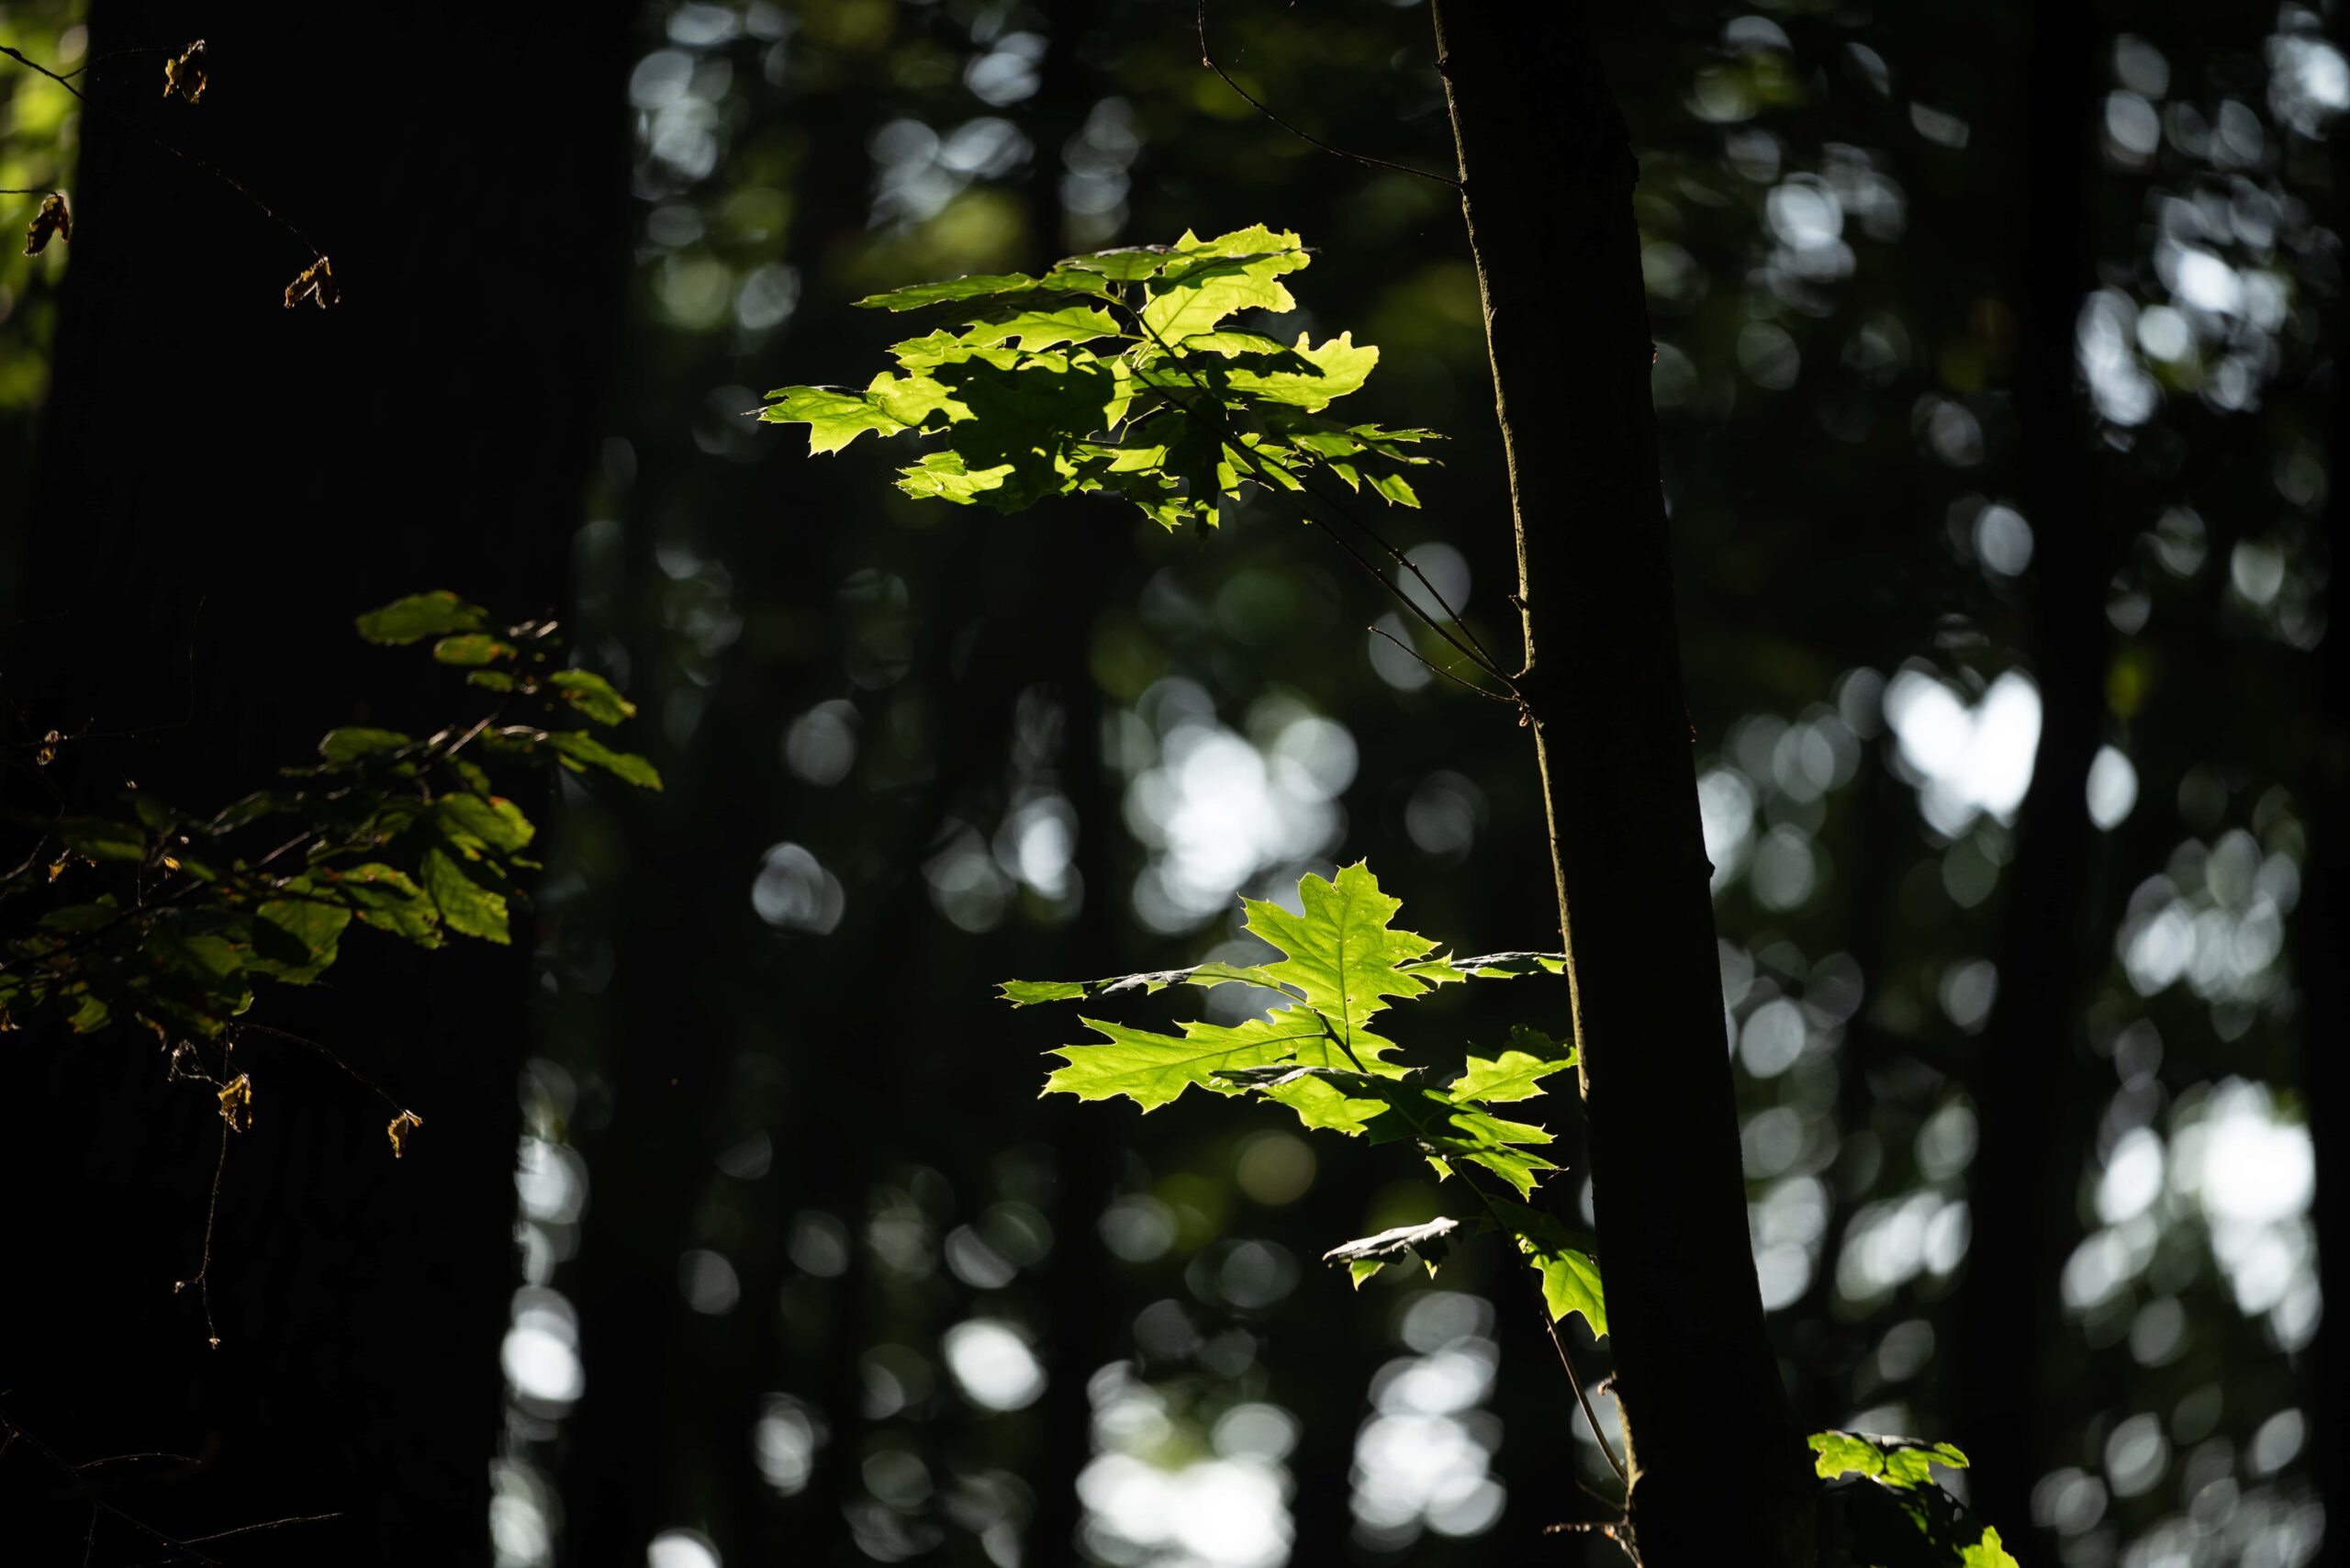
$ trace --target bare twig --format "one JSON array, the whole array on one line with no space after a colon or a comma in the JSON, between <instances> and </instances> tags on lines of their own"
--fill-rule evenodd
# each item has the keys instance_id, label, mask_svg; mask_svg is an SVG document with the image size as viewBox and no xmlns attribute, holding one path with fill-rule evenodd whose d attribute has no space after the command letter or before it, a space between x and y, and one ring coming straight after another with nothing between
<instances>
[{"instance_id":1,"label":"bare twig","mask_svg":"<svg viewBox=\"0 0 2350 1568\"><path fill-rule=\"evenodd\" d=\"M95 1510L104 1510L179 1556L213 1568L221 1568L218 1561L109 1503L84 1481L76 1467L67 1462L52 1449L4 1411L0 1409L0 1425L8 1428L12 1440L20 1439L56 1467L91 1504Z\"/></svg>"},{"instance_id":2,"label":"bare twig","mask_svg":"<svg viewBox=\"0 0 2350 1568\"><path fill-rule=\"evenodd\" d=\"M198 1271L189 1279L174 1282L174 1294L192 1283L198 1287L210 1347L217 1350L221 1343L209 1305L208 1293L208 1271L221 1186L233 1125L224 1114L220 1150L208 1200Z\"/></svg>"},{"instance_id":3,"label":"bare twig","mask_svg":"<svg viewBox=\"0 0 2350 1568\"><path fill-rule=\"evenodd\" d=\"M406 1110L404 1103L379 1084L353 1068L327 1046L316 1040L269 1026L241 1022L229 1025L229 1031L232 1038L254 1034L305 1047L318 1053L397 1111Z\"/></svg>"},{"instance_id":4,"label":"bare twig","mask_svg":"<svg viewBox=\"0 0 2350 1568\"><path fill-rule=\"evenodd\" d=\"M1298 128L1249 93L1214 59L1207 39L1207 0L1198 0L1196 22L1203 65L1214 72L1228 86L1269 119L1298 138L1323 151L1366 165L1414 175L1459 189L1462 183L1457 178L1411 165L1350 151L1333 145Z\"/></svg>"},{"instance_id":5,"label":"bare twig","mask_svg":"<svg viewBox=\"0 0 2350 1568\"><path fill-rule=\"evenodd\" d=\"M1366 628L1371 633L1384 639L1433 673L1478 696L1505 704L1512 704L1516 700L1505 693L1495 692L1469 681L1427 659L1416 650L1378 625L1373 624Z\"/></svg>"}]
</instances>

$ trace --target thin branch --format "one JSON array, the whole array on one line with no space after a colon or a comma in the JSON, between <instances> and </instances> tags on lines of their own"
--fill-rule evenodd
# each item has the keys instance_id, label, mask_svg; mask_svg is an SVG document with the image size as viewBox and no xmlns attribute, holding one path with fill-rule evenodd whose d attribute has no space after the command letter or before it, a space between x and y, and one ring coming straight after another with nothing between
<instances>
[{"instance_id":1,"label":"thin branch","mask_svg":"<svg viewBox=\"0 0 2350 1568\"><path fill-rule=\"evenodd\" d=\"M1504 704L1512 704L1517 700L1505 694L1493 691L1467 680L1428 660L1416 650L1378 625L1372 624L1366 629L1386 640L1431 672L1476 695Z\"/></svg>"},{"instance_id":2,"label":"thin branch","mask_svg":"<svg viewBox=\"0 0 2350 1568\"><path fill-rule=\"evenodd\" d=\"M1410 174L1459 189L1463 185L1460 179L1417 167L1350 151L1333 145L1298 128L1246 90L1212 55L1207 36L1207 0L1198 0L1196 22L1203 65L1214 72L1225 84L1272 122L1322 151L1366 165Z\"/></svg>"},{"instance_id":3,"label":"thin branch","mask_svg":"<svg viewBox=\"0 0 2350 1568\"><path fill-rule=\"evenodd\" d=\"M1627 1468L1616 1456L1594 1411L1548 1308L1547 1303L1538 1301L1538 1311L1565 1371L1579 1405L1607 1464L1628 1490L1630 1484Z\"/></svg>"},{"instance_id":4,"label":"thin branch","mask_svg":"<svg viewBox=\"0 0 2350 1568\"><path fill-rule=\"evenodd\" d=\"M220 1568L218 1562L106 1501L84 1480L77 1470L41 1439L0 1409L0 1426L6 1427L13 1439L21 1439L55 1466L96 1509L103 1509L180 1556L214 1568Z\"/></svg>"},{"instance_id":5,"label":"thin branch","mask_svg":"<svg viewBox=\"0 0 2350 1568\"><path fill-rule=\"evenodd\" d=\"M133 1452L105 1457L83 1462L73 1467L78 1471L91 1470L108 1465L150 1461L160 1461L186 1464L202 1464L202 1461L194 1456L166 1452Z\"/></svg>"},{"instance_id":6,"label":"thin branch","mask_svg":"<svg viewBox=\"0 0 2350 1568\"><path fill-rule=\"evenodd\" d=\"M120 115L121 118L154 145L215 178L241 195L260 212L285 230L316 259L325 253L307 235L241 182L217 166L160 136L131 116ZM68 77L35 62L15 48L0 44L0 54L58 84L87 107L107 113L119 113L108 106L98 105L73 84Z\"/></svg>"},{"instance_id":7,"label":"thin branch","mask_svg":"<svg viewBox=\"0 0 2350 1568\"><path fill-rule=\"evenodd\" d=\"M297 1525L333 1520L344 1516L339 1511L308 1516L289 1517L245 1525L217 1532L188 1538L192 1542L207 1543L230 1538Z\"/></svg>"},{"instance_id":8,"label":"thin branch","mask_svg":"<svg viewBox=\"0 0 2350 1568\"><path fill-rule=\"evenodd\" d=\"M1293 498L1296 492L1270 478L1260 457L1238 439L1212 387L1204 386L1155 327L1124 300L1111 302L1125 310L1187 378L1212 411L1206 417L1217 431L1222 446L1248 464L1251 476L1267 491L1291 499L1302 520L1323 532L1416 617L1471 663L1516 690L1508 674L1480 646L1465 644L1333 527ZM1417 576L1419 570L1365 523L1352 517L1342 504L1310 486L1310 473L1306 480L1289 476L1299 488L1335 510ZM1467 633L1468 627L1423 575L1420 579L1441 610ZM1171 386L1159 388L1192 419L1203 418L1199 409L1174 398Z\"/></svg>"},{"instance_id":9,"label":"thin branch","mask_svg":"<svg viewBox=\"0 0 2350 1568\"><path fill-rule=\"evenodd\" d=\"M233 1039L247 1034L255 1034L306 1047L320 1055L397 1111L407 1110L406 1105L379 1084L353 1068L321 1042L269 1026L245 1023L235 1023L228 1026Z\"/></svg>"},{"instance_id":10,"label":"thin branch","mask_svg":"<svg viewBox=\"0 0 2350 1568\"><path fill-rule=\"evenodd\" d=\"M221 1343L209 1305L208 1293L208 1272L221 1186L233 1126L224 1114L220 1150L208 1202L198 1271L189 1279L174 1282L174 1294L192 1283L198 1287L210 1347L217 1350Z\"/></svg>"},{"instance_id":11,"label":"thin branch","mask_svg":"<svg viewBox=\"0 0 2350 1568\"><path fill-rule=\"evenodd\" d=\"M1419 566L1358 514L1350 505L1335 491L1326 492L1315 487L1316 471L1309 469L1300 481L1307 492L1338 513L1343 520L1366 536L1398 566L1417 579L1438 608L1467 638L1478 655L1479 666L1505 678L1501 662L1485 649L1467 618L1447 599Z\"/></svg>"}]
</instances>

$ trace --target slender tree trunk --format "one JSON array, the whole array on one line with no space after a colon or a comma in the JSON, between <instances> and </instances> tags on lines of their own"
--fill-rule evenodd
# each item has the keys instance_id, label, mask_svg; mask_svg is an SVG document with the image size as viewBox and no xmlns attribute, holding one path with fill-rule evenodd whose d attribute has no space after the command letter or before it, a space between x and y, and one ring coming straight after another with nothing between
<instances>
[{"instance_id":1,"label":"slender tree trunk","mask_svg":"<svg viewBox=\"0 0 2350 1568\"><path fill-rule=\"evenodd\" d=\"M87 755L199 810L265 784L334 723L446 719L464 688L354 638L351 616L401 593L446 586L517 618L560 610L623 255L625 9L616 3L489 16L455 4L235 6L207 23L215 78L199 106L160 98L160 46L189 42L182 6L101 0L92 7L90 55L104 59L84 118L73 250L26 562L25 601L39 617L8 650L13 697L68 730L146 731ZM120 1026L14 1065L29 1104L0 1142L11 1266L0 1301L0 1389L67 1459L167 1449L196 1462L113 1466L99 1480L110 1501L184 1539L296 1514L341 1516L211 1548L238 1562L484 1562L512 1253L515 1074L529 1045L531 935L420 956L355 934L326 986L265 994L254 1018L322 1038L425 1116L402 1161L389 1159L382 1104L315 1058L255 1036L237 1051L255 1087L255 1125L229 1147L207 1274L214 1350L198 1291L171 1288L196 1271L222 1127L200 1086L172 1083L147 1032ZM233 191L143 137L140 124L235 173L330 253L345 296L334 309L284 308L280 293L314 252ZM87 1508L61 1488L69 1538L55 1551L40 1518L0 1504L16 1562L82 1562ZM169 1555L108 1518L87 1562ZM453 100L422 78L500 84Z\"/></svg>"},{"instance_id":2,"label":"slender tree trunk","mask_svg":"<svg viewBox=\"0 0 2350 1568\"><path fill-rule=\"evenodd\" d=\"M2322 1323L2305 1385L2314 1429L2311 1466L2328 1520L2350 1521L2350 1399L2344 1391L2350 1372L2350 1312L2338 1305L2350 1301L2350 975L2344 958L2350 950L2350 354L2337 350L2333 365L2330 478L2323 529L2329 566L2326 633L2316 652L2318 711L2311 771L2311 851L2299 921L2300 977L2305 999L2305 1087L2316 1169L2313 1216L2318 1229L2320 1284L2325 1300L2338 1304L2331 1321Z\"/></svg>"},{"instance_id":3,"label":"slender tree trunk","mask_svg":"<svg viewBox=\"0 0 2350 1568\"><path fill-rule=\"evenodd\" d=\"M1776 1370L1752 1266L1713 923L1675 631L1670 558L1649 381L1652 357L1631 200L1638 169L1576 0L1511 8L1475 0L1438 0L1435 10L1512 486L1526 655L1522 679L1549 810L1553 868L1580 1040L1602 1261L1633 1482L1628 1509L1642 1561L1653 1568L1705 1563L1807 1564L1812 1535L1810 1466Z\"/></svg>"},{"instance_id":4,"label":"slender tree trunk","mask_svg":"<svg viewBox=\"0 0 2350 1568\"><path fill-rule=\"evenodd\" d=\"M2086 812L2086 777L2101 736L2110 633L2104 611L2113 554L2098 516L2095 473L2076 384L2075 330L2092 277L2087 218L2098 27L2090 0L2047 0L2031 9L2022 140L2024 208L2014 257L2020 345L2013 394L2020 435L2019 495L2036 537L2032 664L2042 704L2042 727L2031 782L2018 815L2016 853L2007 880L1998 995L1972 1081L1983 1151L1971 1170L1972 1238L1959 1325L1959 1409L1978 1511L2021 1551L2031 1530L2030 1499L2053 1425L2042 1359L2050 1337L2060 1331L2057 1277L2071 1239L2078 1141L2065 1136L2070 1118L2084 1112L2079 1033L2095 834ZM2054 1541L2040 1540L2041 1555L2053 1559Z\"/></svg>"}]
</instances>

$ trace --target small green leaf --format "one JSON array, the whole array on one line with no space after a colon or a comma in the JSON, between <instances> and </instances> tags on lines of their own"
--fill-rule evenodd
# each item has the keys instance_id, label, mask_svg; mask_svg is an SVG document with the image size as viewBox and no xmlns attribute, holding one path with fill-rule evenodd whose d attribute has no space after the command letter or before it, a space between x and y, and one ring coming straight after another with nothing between
<instances>
[{"instance_id":1,"label":"small green leaf","mask_svg":"<svg viewBox=\"0 0 2350 1568\"><path fill-rule=\"evenodd\" d=\"M1815 1467L1819 1478L1833 1479L1845 1474L1860 1474L1897 1491L1934 1485L1930 1469L1934 1462L1956 1469L1969 1468L1967 1457L1953 1444L1883 1435L1832 1430L1812 1434L1807 1441L1816 1454Z\"/></svg>"},{"instance_id":2,"label":"small green leaf","mask_svg":"<svg viewBox=\"0 0 2350 1568\"><path fill-rule=\"evenodd\" d=\"M588 767L599 768L626 783L658 791L663 788L659 774L653 765L641 756L615 752L583 731L557 731L547 736L547 744L557 752L565 764L578 772Z\"/></svg>"},{"instance_id":3,"label":"small green leaf","mask_svg":"<svg viewBox=\"0 0 2350 1568\"><path fill-rule=\"evenodd\" d=\"M509 854L526 846L535 834L535 827L514 802L500 797L454 792L441 798L433 806L442 832L464 847Z\"/></svg>"},{"instance_id":4,"label":"small green leaf","mask_svg":"<svg viewBox=\"0 0 2350 1568\"><path fill-rule=\"evenodd\" d=\"M636 705L625 698L602 677L579 669L563 669L547 676L548 684L557 690L567 702L593 722L607 725L615 724L636 714Z\"/></svg>"},{"instance_id":5,"label":"small green leaf","mask_svg":"<svg viewBox=\"0 0 2350 1568\"><path fill-rule=\"evenodd\" d=\"M1015 1006L1066 1000L1079 1000L1088 994L1086 986L1080 982L1013 980L1000 983L999 991L1002 998Z\"/></svg>"},{"instance_id":6,"label":"small green leaf","mask_svg":"<svg viewBox=\"0 0 2350 1568\"><path fill-rule=\"evenodd\" d=\"M380 754L397 751L415 744L412 737L397 732L364 726L347 726L330 731L319 743L319 755L330 765L347 766Z\"/></svg>"},{"instance_id":7,"label":"small green leaf","mask_svg":"<svg viewBox=\"0 0 2350 1568\"><path fill-rule=\"evenodd\" d=\"M498 660L513 657L517 651L513 644L493 635L480 633L468 633L442 637L433 645L433 658L442 663L463 666L487 666Z\"/></svg>"},{"instance_id":8,"label":"small green leaf","mask_svg":"<svg viewBox=\"0 0 2350 1568\"><path fill-rule=\"evenodd\" d=\"M425 851L421 863L422 882L445 925L452 930L500 945L509 944L507 902L504 897L474 882L451 857L438 847Z\"/></svg>"},{"instance_id":9,"label":"small green leaf","mask_svg":"<svg viewBox=\"0 0 2350 1568\"><path fill-rule=\"evenodd\" d=\"M358 634L371 642L390 644L410 644L431 636L483 631L489 623L486 611L459 599L455 594L444 590L409 596L356 618Z\"/></svg>"},{"instance_id":10,"label":"small green leaf","mask_svg":"<svg viewBox=\"0 0 2350 1568\"><path fill-rule=\"evenodd\" d=\"M1589 1254L1571 1249L1561 1249L1557 1253L1533 1256L1530 1260L1539 1275L1546 1305L1554 1322L1574 1312L1583 1315L1596 1338L1607 1334L1607 1321L1597 1264Z\"/></svg>"},{"instance_id":11,"label":"small green leaf","mask_svg":"<svg viewBox=\"0 0 2350 1568\"><path fill-rule=\"evenodd\" d=\"M855 300L859 308L879 308L895 313L933 305L974 300L1000 300L1040 294L1105 292L1100 278L1058 268L1040 279L1021 274L968 275L938 283L913 286Z\"/></svg>"}]
</instances>

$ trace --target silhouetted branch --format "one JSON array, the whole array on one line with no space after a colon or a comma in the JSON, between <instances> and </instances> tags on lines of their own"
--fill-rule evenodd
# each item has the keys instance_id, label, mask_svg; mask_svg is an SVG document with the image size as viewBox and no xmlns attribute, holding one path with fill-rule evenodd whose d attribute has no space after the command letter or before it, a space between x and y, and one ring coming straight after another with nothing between
<instances>
[{"instance_id":1,"label":"silhouetted branch","mask_svg":"<svg viewBox=\"0 0 2350 1568\"><path fill-rule=\"evenodd\" d=\"M1369 155L1353 152L1330 144L1293 125L1241 86L1213 57L1207 39L1207 0L1198 0L1196 23L1203 62L1239 95L1274 123L1319 150L1362 164L1411 174L1458 189L1462 183L1455 177Z\"/></svg>"}]
</instances>

